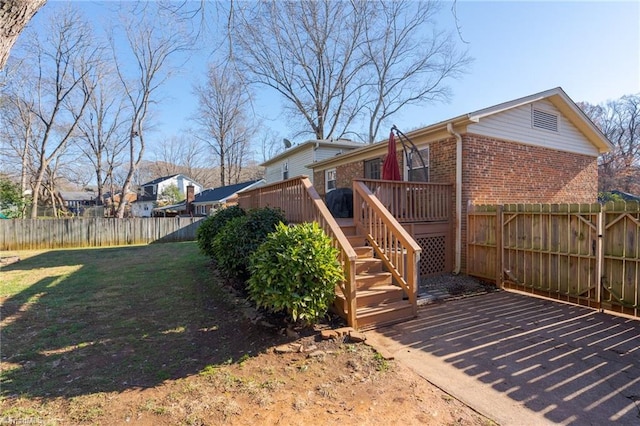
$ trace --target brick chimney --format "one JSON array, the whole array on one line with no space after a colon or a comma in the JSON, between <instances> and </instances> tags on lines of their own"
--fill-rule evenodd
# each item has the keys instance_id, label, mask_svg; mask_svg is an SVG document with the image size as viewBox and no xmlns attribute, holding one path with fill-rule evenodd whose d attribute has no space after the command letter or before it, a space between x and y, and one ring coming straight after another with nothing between
<instances>
[{"instance_id":1,"label":"brick chimney","mask_svg":"<svg viewBox=\"0 0 640 426\"><path fill-rule=\"evenodd\" d=\"M186 196L185 209L187 214L191 214L193 213L192 208L192 202L193 202L195 198L194 189L195 189L193 185L188 185L186 188Z\"/></svg>"}]
</instances>

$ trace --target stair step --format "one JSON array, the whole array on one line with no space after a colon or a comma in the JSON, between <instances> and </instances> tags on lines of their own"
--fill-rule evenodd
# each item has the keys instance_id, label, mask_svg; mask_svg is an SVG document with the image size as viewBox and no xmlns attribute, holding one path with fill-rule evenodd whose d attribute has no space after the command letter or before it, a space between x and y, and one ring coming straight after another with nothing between
<instances>
[{"instance_id":1,"label":"stair step","mask_svg":"<svg viewBox=\"0 0 640 426\"><path fill-rule=\"evenodd\" d=\"M353 226L355 225L354 220L353 218L335 218L335 220L339 227L344 227Z\"/></svg>"},{"instance_id":2,"label":"stair step","mask_svg":"<svg viewBox=\"0 0 640 426\"><path fill-rule=\"evenodd\" d=\"M350 226L342 226L340 227L345 235L346 236L351 236L356 235L357 232L355 224Z\"/></svg>"},{"instance_id":3,"label":"stair step","mask_svg":"<svg viewBox=\"0 0 640 426\"><path fill-rule=\"evenodd\" d=\"M370 307L398 302L403 300L404 292L400 287L392 285L384 285L365 290L361 290L357 291L357 304L358 308L363 307L370 306Z\"/></svg>"},{"instance_id":4,"label":"stair step","mask_svg":"<svg viewBox=\"0 0 640 426\"><path fill-rule=\"evenodd\" d=\"M387 272L377 272L373 273L361 274L356 275L356 290L363 290L373 288L379 286L389 285L392 281L392 277L391 273Z\"/></svg>"},{"instance_id":5,"label":"stair step","mask_svg":"<svg viewBox=\"0 0 640 426\"><path fill-rule=\"evenodd\" d=\"M364 330L371 329L394 324L415 318L416 314L413 306L406 301L401 301L380 305L373 307L363 307L357 309L358 330Z\"/></svg>"},{"instance_id":6,"label":"stair step","mask_svg":"<svg viewBox=\"0 0 640 426\"><path fill-rule=\"evenodd\" d=\"M382 271L382 260L375 258L361 258L356 260L356 275L366 273L373 273Z\"/></svg>"},{"instance_id":7,"label":"stair step","mask_svg":"<svg viewBox=\"0 0 640 426\"><path fill-rule=\"evenodd\" d=\"M367 240L365 236L361 235L346 235L346 237L350 244L354 247L366 246L367 242Z\"/></svg>"},{"instance_id":8,"label":"stair step","mask_svg":"<svg viewBox=\"0 0 640 426\"><path fill-rule=\"evenodd\" d=\"M369 258L373 257L373 248L368 246L361 246L357 247L353 247L359 259L360 258Z\"/></svg>"},{"instance_id":9,"label":"stair step","mask_svg":"<svg viewBox=\"0 0 640 426\"><path fill-rule=\"evenodd\" d=\"M404 301L404 292L400 287L392 285L385 285L366 290L361 290L357 291L357 308L372 307L383 305L387 305L396 302ZM336 300L337 306L344 309L345 305L345 299L344 294L340 291L336 291Z\"/></svg>"}]
</instances>

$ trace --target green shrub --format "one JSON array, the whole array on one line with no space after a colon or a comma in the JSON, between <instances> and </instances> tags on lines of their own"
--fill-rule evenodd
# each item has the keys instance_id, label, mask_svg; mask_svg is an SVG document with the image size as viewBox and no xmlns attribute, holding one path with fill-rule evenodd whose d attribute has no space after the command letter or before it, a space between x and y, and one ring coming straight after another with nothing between
<instances>
[{"instance_id":1,"label":"green shrub","mask_svg":"<svg viewBox=\"0 0 640 426\"><path fill-rule=\"evenodd\" d=\"M231 206L217 212L213 215L203 220L196 231L197 243L202 253L214 258L212 247L213 240L219 232L231 219L243 216L246 214L244 210L237 206Z\"/></svg>"},{"instance_id":2,"label":"green shrub","mask_svg":"<svg viewBox=\"0 0 640 426\"><path fill-rule=\"evenodd\" d=\"M237 217L227 222L217 235L213 238L212 249L216 262L220 271L226 276L244 278L248 277L249 257L264 241L269 233L274 231L279 223L287 222L281 210L270 208L262 208L249 211L246 216Z\"/></svg>"},{"instance_id":3,"label":"green shrub","mask_svg":"<svg viewBox=\"0 0 640 426\"><path fill-rule=\"evenodd\" d=\"M275 312L286 312L294 321L301 320L307 323L313 323L326 314L335 296L335 287L343 278L342 268L337 260L337 250L331 246L331 240L316 223L307 223L288 227L282 224L273 232L251 257L251 276L248 281L248 289L250 297L259 307L263 307Z\"/></svg>"},{"instance_id":4,"label":"green shrub","mask_svg":"<svg viewBox=\"0 0 640 426\"><path fill-rule=\"evenodd\" d=\"M601 203L605 203L613 201L615 202L624 201L624 198L620 195L615 193L609 192L599 192L598 195L598 201Z\"/></svg>"}]
</instances>

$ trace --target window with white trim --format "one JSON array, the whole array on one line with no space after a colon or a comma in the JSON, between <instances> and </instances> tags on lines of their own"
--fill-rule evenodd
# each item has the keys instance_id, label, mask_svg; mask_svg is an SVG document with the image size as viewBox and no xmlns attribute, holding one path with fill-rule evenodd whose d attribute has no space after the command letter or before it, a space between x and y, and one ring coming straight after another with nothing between
<instances>
[{"instance_id":1,"label":"window with white trim","mask_svg":"<svg viewBox=\"0 0 640 426\"><path fill-rule=\"evenodd\" d=\"M428 146L418 152L409 152L408 165L411 165L407 169L407 176L409 181L418 182L429 182L429 148Z\"/></svg>"},{"instance_id":2,"label":"window with white trim","mask_svg":"<svg viewBox=\"0 0 640 426\"><path fill-rule=\"evenodd\" d=\"M336 189L337 185L337 173L335 167L334 169L330 169L325 171L325 186L326 192Z\"/></svg>"}]
</instances>

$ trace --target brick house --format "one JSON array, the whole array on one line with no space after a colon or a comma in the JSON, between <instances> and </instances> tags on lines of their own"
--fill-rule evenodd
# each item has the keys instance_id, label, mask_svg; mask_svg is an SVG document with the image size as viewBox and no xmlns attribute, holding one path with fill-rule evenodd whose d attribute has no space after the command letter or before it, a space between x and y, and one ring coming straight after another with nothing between
<instances>
[{"instance_id":1,"label":"brick house","mask_svg":"<svg viewBox=\"0 0 640 426\"><path fill-rule=\"evenodd\" d=\"M409 151L403 151L401 143L397 143L397 156L406 181L425 181L453 185L451 229L453 243L447 242L447 257L455 258L454 271L465 271L466 233L466 213L468 204L537 203L589 203L597 201L598 156L610 150L612 145L562 89L558 87L459 116L422 128L407 132L406 136L415 144L425 163L416 161L419 156ZM381 171L388 144L387 140L311 164L315 189L323 196L329 188L351 187L353 178L381 179ZM413 227L407 227L417 240ZM327 178L335 181L328 186Z\"/></svg>"}]
</instances>

